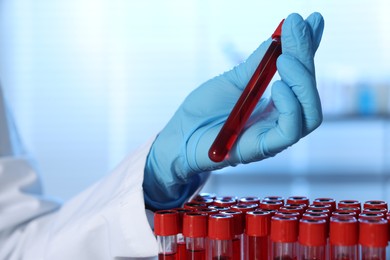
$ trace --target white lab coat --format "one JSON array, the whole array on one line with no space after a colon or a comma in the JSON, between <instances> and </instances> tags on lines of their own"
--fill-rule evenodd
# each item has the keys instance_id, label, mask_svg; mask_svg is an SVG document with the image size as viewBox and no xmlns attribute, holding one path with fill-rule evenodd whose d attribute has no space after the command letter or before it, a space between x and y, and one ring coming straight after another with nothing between
<instances>
[{"instance_id":1,"label":"white lab coat","mask_svg":"<svg viewBox=\"0 0 390 260\"><path fill-rule=\"evenodd\" d=\"M125 158L121 164L110 174L71 200L62 205L42 195L38 176L31 161L26 157L9 155L0 157L0 260L93 260L153 258L157 255L157 244L148 220L151 213L145 210L142 186L145 162L151 143L150 142ZM0 86L0 141L0 145L11 139L11 125L4 104Z\"/></svg>"},{"instance_id":2,"label":"white lab coat","mask_svg":"<svg viewBox=\"0 0 390 260\"><path fill-rule=\"evenodd\" d=\"M76 260L119 259L123 257L133 257L121 259L129 259L140 257L149 257L157 255L157 245L145 212L142 187L144 162L150 146L147 145L125 159L112 173L59 208L58 204L40 195L37 175L28 159L20 157L16 158L9 157L0 159L0 260L22 259L35 260L67 260L72 259Z\"/></svg>"}]
</instances>

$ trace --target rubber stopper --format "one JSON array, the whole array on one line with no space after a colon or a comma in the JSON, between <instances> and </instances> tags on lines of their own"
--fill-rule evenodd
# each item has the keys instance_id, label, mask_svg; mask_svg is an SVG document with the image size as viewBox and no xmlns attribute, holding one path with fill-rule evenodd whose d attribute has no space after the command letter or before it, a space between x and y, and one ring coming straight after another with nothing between
<instances>
[{"instance_id":1,"label":"rubber stopper","mask_svg":"<svg viewBox=\"0 0 390 260\"><path fill-rule=\"evenodd\" d=\"M210 239L221 240L229 240L233 239L234 235L234 220L232 215L228 214L215 214L217 215L213 215L209 216L208 229L208 235Z\"/></svg>"},{"instance_id":2,"label":"rubber stopper","mask_svg":"<svg viewBox=\"0 0 390 260\"><path fill-rule=\"evenodd\" d=\"M243 197L239 199L238 204L258 204L260 203L260 199L259 197L251 196L246 196L248 197Z\"/></svg>"},{"instance_id":3,"label":"rubber stopper","mask_svg":"<svg viewBox=\"0 0 390 260\"><path fill-rule=\"evenodd\" d=\"M357 244L358 242L358 221L354 218L342 218L332 217L330 221L330 232L329 236L330 238L330 242L332 245L343 246L352 246Z\"/></svg>"},{"instance_id":4,"label":"rubber stopper","mask_svg":"<svg viewBox=\"0 0 390 260\"><path fill-rule=\"evenodd\" d=\"M377 220L371 219L373 220L361 219L363 220L359 220L359 242L362 246L373 247L385 247L387 246L388 238L388 231L387 220Z\"/></svg>"},{"instance_id":5,"label":"rubber stopper","mask_svg":"<svg viewBox=\"0 0 390 260\"><path fill-rule=\"evenodd\" d=\"M245 233L249 236L255 236L259 237L268 236L270 233L271 218L271 214L269 212L261 211L251 211L246 213L246 226Z\"/></svg>"},{"instance_id":6,"label":"rubber stopper","mask_svg":"<svg viewBox=\"0 0 390 260\"><path fill-rule=\"evenodd\" d=\"M327 234L327 230L326 221L322 219L301 219L299 223L299 242L301 245L310 246L324 246L326 243Z\"/></svg>"},{"instance_id":7,"label":"rubber stopper","mask_svg":"<svg viewBox=\"0 0 390 260\"><path fill-rule=\"evenodd\" d=\"M298 218L295 217L291 218L273 216L271 219L271 240L275 242L280 242L285 243L296 242L298 237Z\"/></svg>"},{"instance_id":8,"label":"rubber stopper","mask_svg":"<svg viewBox=\"0 0 390 260\"><path fill-rule=\"evenodd\" d=\"M155 235L160 236L169 236L178 234L179 230L178 224L179 222L179 215L177 211L173 210L159 210L161 211L156 211L154 214L154 229Z\"/></svg>"},{"instance_id":9,"label":"rubber stopper","mask_svg":"<svg viewBox=\"0 0 390 260\"><path fill-rule=\"evenodd\" d=\"M192 212L184 214L183 221L183 235L186 237L194 237L192 238L206 237L207 235L208 219L208 215L204 213L196 212Z\"/></svg>"},{"instance_id":10,"label":"rubber stopper","mask_svg":"<svg viewBox=\"0 0 390 260\"><path fill-rule=\"evenodd\" d=\"M283 197L279 196L266 196L268 197L264 197L262 201L279 201L284 205L285 202Z\"/></svg>"}]
</instances>

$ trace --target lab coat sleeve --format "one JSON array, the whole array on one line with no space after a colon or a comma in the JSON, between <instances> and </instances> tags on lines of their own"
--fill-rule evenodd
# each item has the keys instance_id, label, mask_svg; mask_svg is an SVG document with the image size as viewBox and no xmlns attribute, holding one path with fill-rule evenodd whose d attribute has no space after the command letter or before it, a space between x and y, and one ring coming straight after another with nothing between
<instances>
[{"instance_id":1,"label":"lab coat sleeve","mask_svg":"<svg viewBox=\"0 0 390 260\"><path fill-rule=\"evenodd\" d=\"M133 259L147 257L153 257L157 255L157 243L149 224L144 204L142 185L145 161L151 145L151 141L124 159L120 165L110 174L71 200L67 202L57 211L51 212L56 206L42 197L36 196L31 196L26 185L36 179L36 175L25 159L5 158L0 161L0 183L9 183L2 185L0 193L0 205L2 222L0 220L0 259L24 259L67 260L71 259L80 260ZM12 191L6 192L2 186L10 184L13 186Z\"/></svg>"}]
</instances>

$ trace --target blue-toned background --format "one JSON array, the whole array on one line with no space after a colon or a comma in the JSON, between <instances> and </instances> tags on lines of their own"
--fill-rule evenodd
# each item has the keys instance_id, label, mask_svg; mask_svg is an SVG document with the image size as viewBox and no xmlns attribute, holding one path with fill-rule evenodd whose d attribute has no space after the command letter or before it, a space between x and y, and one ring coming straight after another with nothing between
<instances>
[{"instance_id":1,"label":"blue-toned background","mask_svg":"<svg viewBox=\"0 0 390 260\"><path fill-rule=\"evenodd\" d=\"M47 194L66 200L108 173L129 152L155 135L164 125L187 94L204 81L229 69L246 58L263 40L267 39L281 19L294 11L306 16L315 11L322 12L326 24L323 40L316 57L318 85L321 95L325 117L323 125L314 133L298 144L272 159L254 164L228 169L214 175L205 190L227 195L232 192L236 195L282 195L333 196L339 199L353 198L362 199L390 199L388 175L390 171L389 111L390 61L389 4L387 0L377 1L208 1L202 0L182 1L74 0L62 1L4 0L0 5L0 78L27 148L37 160Z\"/></svg>"}]
</instances>

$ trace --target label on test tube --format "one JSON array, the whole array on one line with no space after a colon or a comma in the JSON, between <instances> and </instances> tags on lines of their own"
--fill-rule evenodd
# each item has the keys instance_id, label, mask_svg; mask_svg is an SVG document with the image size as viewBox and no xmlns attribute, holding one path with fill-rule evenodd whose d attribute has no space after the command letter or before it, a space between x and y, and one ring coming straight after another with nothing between
<instances>
[{"instance_id":1,"label":"label on test tube","mask_svg":"<svg viewBox=\"0 0 390 260\"><path fill-rule=\"evenodd\" d=\"M330 260L358 260L358 236L359 238L358 229L358 221L354 218L338 218L332 217L330 221L329 242L330 240Z\"/></svg>"},{"instance_id":2,"label":"label on test tube","mask_svg":"<svg viewBox=\"0 0 390 260\"><path fill-rule=\"evenodd\" d=\"M154 231L157 238L159 250L159 259L172 260L177 259L177 243L178 225L179 219L178 212L174 210L161 210L155 212L154 217Z\"/></svg>"}]
</instances>

